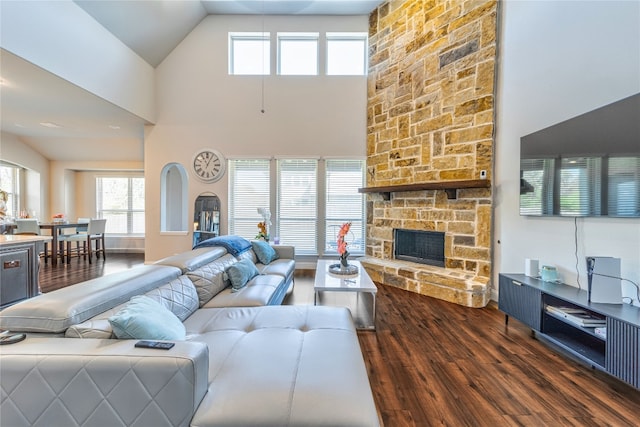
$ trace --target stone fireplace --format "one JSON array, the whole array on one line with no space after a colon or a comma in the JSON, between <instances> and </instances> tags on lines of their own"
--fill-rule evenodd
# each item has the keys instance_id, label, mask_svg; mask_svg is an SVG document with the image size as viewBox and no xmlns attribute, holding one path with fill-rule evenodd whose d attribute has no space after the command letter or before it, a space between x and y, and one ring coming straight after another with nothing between
<instances>
[{"instance_id":1,"label":"stone fireplace","mask_svg":"<svg viewBox=\"0 0 640 427\"><path fill-rule=\"evenodd\" d=\"M374 281L473 307L486 306L490 295L492 204L491 183L494 129L494 86L496 54L496 21L498 4L496 0L453 2L442 0L407 0L385 2L370 14L370 66L368 84L367 182L363 192L367 193L367 221L366 256L361 260ZM437 266L394 257L394 236L397 229L421 232L439 232L444 236L444 262Z\"/></svg>"}]
</instances>

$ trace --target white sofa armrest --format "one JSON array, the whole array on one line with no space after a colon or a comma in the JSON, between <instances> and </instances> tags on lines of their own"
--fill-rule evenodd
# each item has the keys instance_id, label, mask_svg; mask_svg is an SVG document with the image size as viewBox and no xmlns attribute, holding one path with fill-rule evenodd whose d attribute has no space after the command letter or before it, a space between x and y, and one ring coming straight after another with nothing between
<instances>
[{"instance_id":1,"label":"white sofa armrest","mask_svg":"<svg viewBox=\"0 0 640 427\"><path fill-rule=\"evenodd\" d=\"M177 342L171 350L134 348L136 340L45 338L28 338L24 342L1 347L0 352L0 384L1 388L0 425L25 426L40 424L73 426L88 425L127 425L188 426L207 390L209 355L207 344L195 342Z\"/></svg>"}]
</instances>

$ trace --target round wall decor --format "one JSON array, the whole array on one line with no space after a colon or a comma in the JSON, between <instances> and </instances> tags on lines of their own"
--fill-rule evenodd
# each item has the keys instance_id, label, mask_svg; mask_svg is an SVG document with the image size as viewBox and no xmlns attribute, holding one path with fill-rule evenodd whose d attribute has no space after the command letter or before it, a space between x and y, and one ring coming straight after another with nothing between
<instances>
[{"instance_id":1,"label":"round wall decor","mask_svg":"<svg viewBox=\"0 0 640 427\"><path fill-rule=\"evenodd\" d=\"M209 183L218 181L224 174L226 167L226 162L222 154L216 150L212 149L203 149L195 154L192 165L193 170L197 177L204 182Z\"/></svg>"}]
</instances>

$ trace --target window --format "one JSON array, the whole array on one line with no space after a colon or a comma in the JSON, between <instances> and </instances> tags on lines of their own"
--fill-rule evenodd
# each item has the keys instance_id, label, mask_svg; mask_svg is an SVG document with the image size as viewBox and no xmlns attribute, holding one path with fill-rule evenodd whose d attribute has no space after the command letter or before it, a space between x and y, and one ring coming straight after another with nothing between
<instances>
[{"instance_id":1,"label":"window","mask_svg":"<svg viewBox=\"0 0 640 427\"><path fill-rule=\"evenodd\" d=\"M336 239L340 226L346 222L352 222L350 232L344 240L349 244L348 249L351 254L363 254L365 249L364 222L364 197L358 192L358 188L363 187L365 162L361 160L340 160L330 159L326 161L325 184L325 253L337 253Z\"/></svg>"},{"instance_id":2,"label":"window","mask_svg":"<svg viewBox=\"0 0 640 427\"><path fill-rule=\"evenodd\" d=\"M229 74L234 75L270 75L270 34L259 32L257 33L229 33Z\"/></svg>"},{"instance_id":3,"label":"window","mask_svg":"<svg viewBox=\"0 0 640 427\"><path fill-rule=\"evenodd\" d=\"M278 33L278 74L283 75L318 75L318 33Z\"/></svg>"},{"instance_id":4,"label":"window","mask_svg":"<svg viewBox=\"0 0 640 427\"><path fill-rule=\"evenodd\" d=\"M640 158L636 157L611 157L608 162L608 214L612 216L629 217L640 216Z\"/></svg>"},{"instance_id":5,"label":"window","mask_svg":"<svg viewBox=\"0 0 640 427\"><path fill-rule=\"evenodd\" d=\"M336 238L339 226L348 221L352 223L351 231L347 237L350 254L364 254L364 197L357 189L363 185L365 165L364 160L329 159L325 160L309 159L280 159L276 160L259 159L255 160L229 160L229 232L252 240L258 232L257 225L262 219L256 210L261 207L271 207L273 225L269 233L273 237L279 237L282 244L295 245L297 255L336 255Z\"/></svg>"},{"instance_id":6,"label":"window","mask_svg":"<svg viewBox=\"0 0 640 427\"><path fill-rule=\"evenodd\" d=\"M258 232L257 225L262 219L256 210L261 207L270 207L270 161L266 158L256 160L235 160L229 162L229 234L242 236L252 240Z\"/></svg>"},{"instance_id":7,"label":"window","mask_svg":"<svg viewBox=\"0 0 640 427\"><path fill-rule=\"evenodd\" d=\"M555 159L551 158L545 159L522 159L521 164L520 195L520 215L536 215L551 214L553 211L553 183L555 171Z\"/></svg>"},{"instance_id":8,"label":"window","mask_svg":"<svg viewBox=\"0 0 640 427\"><path fill-rule=\"evenodd\" d=\"M367 75L367 37L366 33L327 33L327 75Z\"/></svg>"},{"instance_id":9,"label":"window","mask_svg":"<svg viewBox=\"0 0 640 427\"><path fill-rule=\"evenodd\" d=\"M0 163L0 190L1 190L7 193L7 199L5 209L5 213L7 217L14 217L19 215L20 207L20 168L14 165L7 163Z\"/></svg>"},{"instance_id":10,"label":"window","mask_svg":"<svg viewBox=\"0 0 640 427\"><path fill-rule=\"evenodd\" d=\"M96 179L97 193L97 213L99 218L107 219L106 228L106 233L125 234L144 234L145 230L145 214L144 210L145 198L145 185L144 178L136 176L127 177L117 176L109 177L100 177Z\"/></svg>"},{"instance_id":11,"label":"window","mask_svg":"<svg viewBox=\"0 0 640 427\"><path fill-rule=\"evenodd\" d=\"M317 218L318 212L317 189L317 178L318 160L299 160L287 159L278 161L278 206L277 210L278 224L278 232L281 240L296 247L296 253L304 255L317 254Z\"/></svg>"},{"instance_id":12,"label":"window","mask_svg":"<svg viewBox=\"0 0 640 427\"><path fill-rule=\"evenodd\" d=\"M600 158L562 158L560 161L560 177L559 200L560 215L570 215L574 216L597 215L601 215L601 175L602 163Z\"/></svg>"}]
</instances>

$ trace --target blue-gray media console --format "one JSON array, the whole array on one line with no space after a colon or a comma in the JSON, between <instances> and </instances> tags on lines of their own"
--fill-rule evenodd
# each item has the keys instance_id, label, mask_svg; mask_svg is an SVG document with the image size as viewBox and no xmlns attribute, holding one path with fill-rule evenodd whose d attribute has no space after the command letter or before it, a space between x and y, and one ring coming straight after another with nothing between
<instances>
[{"instance_id":1,"label":"blue-gray media console","mask_svg":"<svg viewBox=\"0 0 640 427\"><path fill-rule=\"evenodd\" d=\"M640 388L640 307L624 304L609 304L589 303L587 291L563 284L546 282L520 274L499 274L499 309L505 313L505 321L512 317L531 327L536 334L559 347L595 368L606 372L636 388ZM600 329L597 334L593 324L602 321L602 328L606 327L606 337ZM581 322L577 322L573 312L578 313L586 319Z\"/></svg>"}]
</instances>

